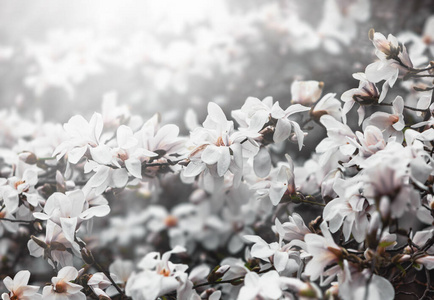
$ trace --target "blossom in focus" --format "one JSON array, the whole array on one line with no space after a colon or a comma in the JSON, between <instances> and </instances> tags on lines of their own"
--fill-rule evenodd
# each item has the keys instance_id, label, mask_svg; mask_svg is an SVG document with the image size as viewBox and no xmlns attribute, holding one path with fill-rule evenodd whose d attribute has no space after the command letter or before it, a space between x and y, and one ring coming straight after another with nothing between
<instances>
[{"instance_id":1,"label":"blossom in focus","mask_svg":"<svg viewBox=\"0 0 434 300\"><path fill-rule=\"evenodd\" d=\"M51 285L44 287L42 295L44 300L86 300L86 295L80 291L84 288L81 285L70 282L73 281L78 277L79 273L75 268L70 266L66 266L59 271L57 276L51 279Z\"/></svg>"},{"instance_id":2,"label":"blossom in focus","mask_svg":"<svg viewBox=\"0 0 434 300\"><path fill-rule=\"evenodd\" d=\"M364 106L371 105L382 101L381 97L377 88L375 84L368 80L368 79L364 73L354 73L353 76L355 79L359 80L359 87L351 89L347 91L342 94L341 99L345 103L342 109L342 121L346 124L347 120L346 116L356 102L361 106L357 110L359 117L358 125L362 124L365 115L365 111Z\"/></svg>"},{"instance_id":3,"label":"blossom in focus","mask_svg":"<svg viewBox=\"0 0 434 300\"><path fill-rule=\"evenodd\" d=\"M180 283L176 278L185 273L188 266L183 264L174 264L168 260L172 254L177 253L185 252L185 249L177 246L170 251L166 252L161 256L159 252L152 252L147 254L137 266L143 271L137 273L133 272L128 279L125 290L127 295L139 300L153 300L159 296L174 291L179 287Z\"/></svg>"},{"instance_id":4,"label":"blossom in focus","mask_svg":"<svg viewBox=\"0 0 434 300\"><path fill-rule=\"evenodd\" d=\"M2 280L5 286L9 291L2 294L2 300L37 300L42 299L42 295L37 293L39 289L39 286L35 286L27 285L30 277L30 272L26 270L18 272L13 279L8 276Z\"/></svg>"}]
</instances>

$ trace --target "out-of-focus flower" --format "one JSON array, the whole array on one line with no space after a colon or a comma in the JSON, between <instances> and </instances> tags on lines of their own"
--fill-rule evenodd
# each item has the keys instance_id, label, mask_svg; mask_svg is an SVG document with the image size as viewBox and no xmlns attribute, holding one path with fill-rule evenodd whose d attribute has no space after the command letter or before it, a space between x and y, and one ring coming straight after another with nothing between
<instances>
[{"instance_id":1,"label":"out-of-focus flower","mask_svg":"<svg viewBox=\"0 0 434 300\"><path fill-rule=\"evenodd\" d=\"M312 81L294 81L291 86L292 103L301 104L307 106L312 106L320 98L324 86L324 82Z\"/></svg>"}]
</instances>

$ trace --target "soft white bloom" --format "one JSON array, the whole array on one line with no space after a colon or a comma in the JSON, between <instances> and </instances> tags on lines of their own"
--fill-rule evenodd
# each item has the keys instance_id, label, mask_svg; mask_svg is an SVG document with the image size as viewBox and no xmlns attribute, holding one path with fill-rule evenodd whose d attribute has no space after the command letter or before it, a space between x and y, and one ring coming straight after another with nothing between
<instances>
[{"instance_id":1,"label":"soft white bloom","mask_svg":"<svg viewBox=\"0 0 434 300\"><path fill-rule=\"evenodd\" d=\"M112 157L107 157L106 150L105 152L107 146L103 144L100 145L100 139L103 129L103 120L101 114L95 112L89 122L79 115L73 116L68 122L64 124L64 128L69 138L55 149L53 155L59 159L68 153L68 161L73 164L76 164L85 154L89 149L93 158L105 162L109 162Z\"/></svg>"},{"instance_id":2,"label":"soft white bloom","mask_svg":"<svg viewBox=\"0 0 434 300\"><path fill-rule=\"evenodd\" d=\"M325 115L321 117L320 121L324 126L326 128L328 137L323 139L315 148L317 153L323 153L320 159L319 163L323 166L328 163L332 156L336 154L337 150L344 156L348 156L352 155L356 151L356 147L349 142L348 138L355 138L355 135L349 126L342 123L338 121L330 115Z\"/></svg>"},{"instance_id":3,"label":"soft white bloom","mask_svg":"<svg viewBox=\"0 0 434 300\"><path fill-rule=\"evenodd\" d=\"M342 259L342 250L334 241L325 222L320 225L323 236L317 234L309 233L311 234L306 234L304 239L306 243L307 247L307 252L311 254L313 257L307 264L304 274L311 277L310 278L313 282L320 277L323 273L325 268L331 264L340 262ZM328 275L332 277L340 270L333 269L334 272Z\"/></svg>"},{"instance_id":4,"label":"soft white bloom","mask_svg":"<svg viewBox=\"0 0 434 300\"><path fill-rule=\"evenodd\" d=\"M84 288L81 285L70 282L74 280L78 277L79 273L75 268L70 266L66 266L59 271L57 276L52 278L51 281L52 285L44 287L42 295L44 300L86 300L86 295L80 291Z\"/></svg>"},{"instance_id":5,"label":"soft white bloom","mask_svg":"<svg viewBox=\"0 0 434 300\"><path fill-rule=\"evenodd\" d=\"M386 95L389 87L393 87L399 75L405 74L413 65L407 52L406 47L398 42L397 38L390 34L389 34L387 40L383 34L376 32L370 32L371 36L370 37L376 49L375 53L380 60L369 65L365 69L366 76L368 80L374 83L385 80L379 100L379 102L382 102Z\"/></svg>"},{"instance_id":6,"label":"soft white bloom","mask_svg":"<svg viewBox=\"0 0 434 300\"><path fill-rule=\"evenodd\" d=\"M30 168L26 168L21 176L16 176L8 178L4 185L0 182L0 200L3 200L5 206L9 213L13 214L18 211L19 205L19 200L20 196L26 200L27 204L32 206L37 207L42 199L35 190L35 186L38 182L38 177L37 170Z\"/></svg>"},{"instance_id":7,"label":"soft white bloom","mask_svg":"<svg viewBox=\"0 0 434 300\"><path fill-rule=\"evenodd\" d=\"M176 253L185 252L185 249L181 247L175 247L174 249L165 253L161 256L159 252L152 252L147 254L138 265L143 271L136 273L132 273L127 282L125 290L127 295L139 300L153 300L159 296L177 290L181 283L176 278L184 274L188 266L183 264L174 264L169 261L171 254Z\"/></svg>"},{"instance_id":8,"label":"soft white bloom","mask_svg":"<svg viewBox=\"0 0 434 300\"><path fill-rule=\"evenodd\" d=\"M346 116L356 102L361 106L357 110L359 118L358 125L362 124L365 114L364 106L374 104L378 102L380 97L379 92L375 84L368 80L364 73L354 73L353 76L355 79L359 80L359 87L351 89L347 91L342 94L341 99L345 103L342 109L342 119L345 124L348 122Z\"/></svg>"},{"instance_id":9,"label":"soft white bloom","mask_svg":"<svg viewBox=\"0 0 434 300\"><path fill-rule=\"evenodd\" d=\"M247 137L240 133L234 131L233 126L233 122L227 120L225 115L222 110L217 104L210 102L208 105L208 115L202 127L196 128L191 134L191 140L195 146L189 156L190 162L184 170L183 175L187 177L193 177L198 175L207 168L211 170L215 177L221 177L229 170L234 173L239 173L243 165L242 148L240 142Z\"/></svg>"},{"instance_id":10,"label":"soft white bloom","mask_svg":"<svg viewBox=\"0 0 434 300\"><path fill-rule=\"evenodd\" d=\"M345 259L343 263L344 267L344 271L339 276L339 296L344 300L362 300L366 299L379 300L392 300L395 296L395 291L390 281L383 277L371 273L369 269L364 269L361 273L356 267L352 267Z\"/></svg>"},{"instance_id":11,"label":"soft white bloom","mask_svg":"<svg viewBox=\"0 0 434 300\"><path fill-rule=\"evenodd\" d=\"M33 214L35 218L43 220L51 220L62 228L65 237L70 243L74 245L75 232L80 226L82 222L95 216L100 217L107 215L110 211L109 205L101 205L88 208L86 204L84 193L80 190L75 190L65 194L57 192L52 194L47 200L44 207L44 213L38 212Z\"/></svg>"},{"instance_id":12,"label":"soft white bloom","mask_svg":"<svg viewBox=\"0 0 434 300\"><path fill-rule=\"evenodd\" d=\"M296 239L303 241L306 234L311 233L310 229L305 225L304 221L300 215L294 212L293 214L289 216L289 222L282 223L279 229L279 226L277 226L278 220L276 217L276 230L281 238L288 241L292 241Z\"/></svg>"},{"instance_id":13,"label":"soft white bloom","mask_svg":"<svg viewBox=\"0 0 434 300\"><path fill-rule=\"evenodd\" d=\"M364 124L364 126L371 125L375 126L380 129L383 133L385 140L391 136L396 136L398 142L402 142L403 138L403 134L402 131L405 126L404 115L403 117L404 103L403 97L397 96L393 102L392 110L392 114L387 113L383 112L375 112L368 118Z\"/></svg>"},{"instance_id":14,"label":"soft white bloom","mask_svg":"<svg viewBox=\"0 0 434 300\"><path fill-rule=\"evenodd\" d=\"M92 274L90 278L87 282L87 284L98 297L102 295L102 296L109 297L109 296L104 290L111 286L112 285L110 281L104 273L100 272L94 274Z\"/></svg>"},{"instance_id":15,"label":"soft white bloom","mask_svg":"<svg viewBox=\"0 0 434 300\"><path fill-rule=\"evenodd\" d=\"M319 122L319 121L321 117L322 116L326 114L333 116L336 120L340 121L342 116L341 107L341 102L337 99L335 98L336 94L332 93L328 93L319 100L312 108L310 112L310 114L315 121Z\"/></svg>"},{"instance_id":16,"label":"soft white bloom","mask_svg":"<svg viewBox=\"0 0 434 300\"><path fill-rule=\"evenodd\" d=\"M30 277L30 272L26 270L17 272L13 280L8 276L2 280L5 286L10 292L1 294L2 300L37 300L42 299L42 295L38 294L39 286L35 286L27 285Z\"/></svg>"},{"instance_id":17,"label":"soft white bloom","mask_svg":"<svg viewBox=\"0 0 434 300\"><path fill-rule=\"evenodd\" d=\"M291 88L292 102L300 104L307 106L311 106L320 98L324 84L323 82L313 81L296 81L291 84Z\"/></svg>"},{"instance_id":18,"label":"soft white bloom","mask_svg":"<svg viewBox=\"0 0 434 300\"><path fill-rule=\"evenodd\" d=\"M350 180L346 181L342 179L337 179L335 182L334 189L339 197L327 203L327 204L323 211L323 216L324 220L329 222L330 226L330 231L334 233L342 227L342 231L347 242L352 234L357 242L363 242L369 226L368 215L374 209L367 200L360 192L363 184L358 184Z\"/></svg>"},{"instance_id":19,"label":"soft white bloom","mask_svg":"<svg viewBox=\"0 0 434 300\"><path fill-rule=\"evenodd\" d=\"M280 278L279 274L275 271L270 271L260 276L256 273L250 272L246 275L244 281L244 285L241 289L237 299L240 300L254 300L260 298L260 299L269 300L279 299L282 294L280 283Z\"/></svg>"},{"instance_id":20,"label":"soft white bloom","mask_svg":"<svg viewBox=\"0 0 434 300\"><path fill-rule=\"evenodd\" d=\"M83 188L83 193L87 194L91 193L93 188L93 192L97 195L99 195L106 191L106 189L110 187L115 188L123 188L128 182L128 173L126 169L122 168L115 168L108 166L99 164L94 161L90 160L85 163L84 172L87 173L94 172L93 176L88 180L86 184Z\"/></svg>"},{"instance_id":21,"label":"soft white bloom","mask_svg":"<svg viewBox=\"0 0 434 300\"><path fill-rule=\"evenodd\" d=\"M29 250L31 256L38 257L43 256L51 259L47 260L54 268L56 263L63 267L72 265L73 261L73 255L67 251L67 248L72 248L71 242L66 239L61 227L50 220L47 220L46 229L46 233L45 238L39 238L33 237L28 241L27 246ZM45 244L50 248L46 249L40 245ZM46 253L47 250L50 253Z\"/></svg>"},{"instance_id":22,"label":"soft white bloom","mask_svg":"<svg viewBox=\"0 0 434 300\"><path fill-rule=\"evenodd\" d=\"M280 162L278 166L271 171L269 176L264 180L260 181L255 184L251 186L251 189L256 190L259 199L269 199L275 207L280 201L285 194L292 195L296 192L296 189L294 181L294 166L291 158L286 154L287 162L288 163Z\"/></svg>"},{"instance_id":23,"label":"soft white bloom","mask_svg":"<svg viewBox=\"0 0 434 300\"><path fill-rule=\"evenodd\" d=\"M125 287L126 283L133 272L134 268L134 265L132 261L127 260L123 260L117 259L109 266L109 270L116 284L121 287ZM114 286L111 286L107 288L106 293L110 295L114 295L118 294L118 292Z\"/></svg>"},{"instance_id":24,"label":"soft white bloom","mask_svg":"<svg viewBox=\"0 0 434 300\"><path fill-rule=\"evenodd\" d=\"M280 274L284 272L288 274L292 274L298 271L300 261L298 252L294 252L289 250L290 247L288 247L282 243L282 238L279 243L273 242L269 244L260 237L255 235L245 235L244 238L250 242L253 242L254 244L251 249L251 255L254 257L259 258L272 264L275 268Z\"/></svg>"}]
</instances>

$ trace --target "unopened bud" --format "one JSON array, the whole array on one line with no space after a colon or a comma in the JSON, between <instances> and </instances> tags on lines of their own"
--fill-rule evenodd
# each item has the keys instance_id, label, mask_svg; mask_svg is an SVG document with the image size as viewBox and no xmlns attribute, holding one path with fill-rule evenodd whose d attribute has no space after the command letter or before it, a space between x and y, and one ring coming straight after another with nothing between
<instances>
[{"instance_id":1,"label":"unopened bud","mask_svg":"<svg viewBox=\"0 0 434 300\"><path fill-rule=\"evenodd\" d=\"M332 284L332 285L327 291L326 289L325 295L325 299L330 300L334 299L338 299L339 290L338 288L338 284Z\"/></svg>"},{"instance_id":2,"label":"unopened bud","mask_svg":"<svg viewBox=\"0 0 434 300\"><path fill-rule=\"evenodd\" d=\"M207 299L217 290L214 288L211 288L207 289L200 294L200 298L203 299Z\"/></svg>"},{"instance_id":3,"label":"unopened bud","mask_svg":"<svg viewBox=\"0 0 434 300\"><path fill-rule=\"evenodd\" d=\"M230 269L230 267L229 265L219 266L219 265L215 267L208 276L207 278L208 282L215 282L223 277L226 272Z\"/></svg>"},{"instance_id":4,"label":"unopened bud","mask_svg":"<svg viewBox=\"0 0 434 300\"><path fill-rule=\"evenodd\" d=\"M33 165L37 163L37 158L35 154L31 152L23 152L18 155L19 159L25 162L25 163Z\"/></svg>"},{"instance_id":5,"label":"unopened bud","mask_svg":"<svg viewBox=\"0 0 434 300\"><path fill-rule=\"evenodd\" d=\"M374 28L371 28L368 33L368 36L371 41L375 38L374 37L375 32Z\"/></svg>"},{"instance_id":6,"label":"unopened bud","mask_svg":"<svg viewBox=\"0 0 434 300\"><path fill-rule=\"evenodd\" d=\"M45 242L38 238L32 235L31 238L37 245L44 249L47 249L48 247L48 246Z\"/></svg>"},{"instance_id":7,"label":"unopened bud","mask_svg":"<svg viewBox=\"0 0 434 300\"><path fill-rule=\"evenodd\" d=\"M86 248L82 248L80 252L82 256L82 258L85 263L90 265L94 263L95 261L93 255L90 250L89 250Z\"/></svg>"},{"instance_id":8,"label":"unopened bud","mask_svg":"<svg viewBox=\"0 0 434 300\"><path fill-rule=\"evenodd\" d=\"M51 250L64 251L66 251L66 246L64 244L57 242L52 242L50 245Z\"/></svg>"},{"instance_id":9,"label":"unopened bud","mask_svg":"<svg viewBox=\"0 0 434 300\"><path fill-rule=\"evenodd\" d=\"M319 299L321 294L321 292L315 285L308 283L306 283L302 289L301 288L298 294L300 297L304 297L314 299Z\"/></svg>"},{"instance_id":10,"label":"unopened bud","mask_svg":"<svg viewBox=\"0 0 434 300\"><path fill-rule=\"evenodd\" d=\"M37 222L33 222L33 227L34 227L36 231L40 232L44 229L43 228L40 222L36 221Z\"/></svg>"},{"instance_id":11,"label":"unopened bud","mask_svg":"<svg viewBox=\"0 0 434 300\"><path fill-rule=\"evenodd\" d=\"M383 220L385 221L389 219L390 215L390 200L388 196L384 196L380 198L379 209Z\"/></svg>"},{"instance_id":12,"label":"unopened bud","mask_svg":"<svg viewBox=\"0 0 434 300\"><path fill-rule=\"evenodd\" d=\"M244 279L243 278L239 278L239 279L232 280L230 283L235 286L238 285L242 284L244 281Z\"/></svg>"}]
</instances>

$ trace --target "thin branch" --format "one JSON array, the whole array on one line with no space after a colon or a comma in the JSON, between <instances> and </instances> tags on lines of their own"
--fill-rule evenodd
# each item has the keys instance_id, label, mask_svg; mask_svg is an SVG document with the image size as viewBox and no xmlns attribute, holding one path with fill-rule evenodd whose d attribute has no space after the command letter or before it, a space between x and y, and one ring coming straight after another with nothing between
<instances>
[{"instance_id":1,"label":"thin branch","mask_svg":"<svg viewBox=\"0 0 434 300\"><path fill-rule=\"evenodd\" d=\"M425 112L429 109L421 109L408 106L404 105L404 108L415 111L424 112ZM393 106L393 104L391 103L379 103L376 105L383 106Z\"/></svg>"},{"instance_id":2,"label":"thin branch","mask_svg":"<svg viewBox=\"0 0 434 300\"><path fill-rule=\"evenodd\" d=\"M37 221L35 220L28 221L24 220L18 220L6 218L0 218L0 221L8 221L13 223L17 223L32 224Z\"/></svg>"}]
</instances>

